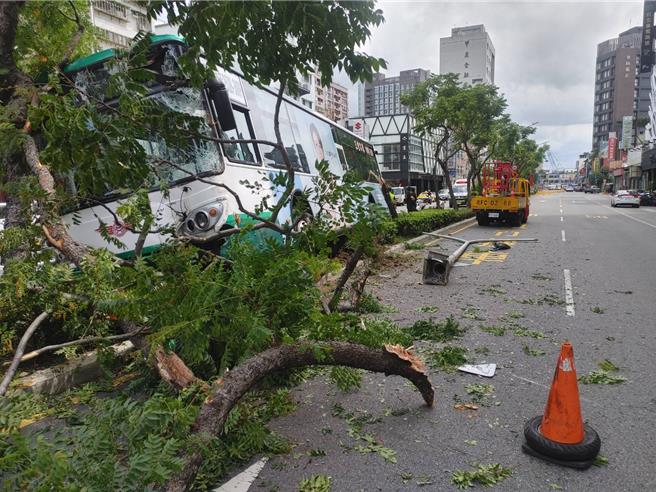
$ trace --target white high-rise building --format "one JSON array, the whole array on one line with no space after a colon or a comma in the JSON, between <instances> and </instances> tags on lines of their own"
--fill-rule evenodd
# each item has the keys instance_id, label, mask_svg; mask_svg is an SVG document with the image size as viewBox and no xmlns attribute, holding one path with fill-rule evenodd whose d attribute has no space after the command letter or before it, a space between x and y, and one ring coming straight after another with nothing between
<instances>
[{"instance_id":1,"label":"white high-rise building","mask_svg":"<svg viewBox=\"0 0 656 492\"><path fill-rule=\"evenodd\" d=\"M136 34L140 31L153 32L152 24L146 14L146 8L135 1L94 0L89 3L90 7L90 16L92 24L99 30L101 48L127 48Z\"/></svg>"},{"instance_id":2,"label":"white high-rise building","mask_svg":"<svg viewBox=\"0 0 656 492\"><path fill-rule=\"evenodd\" d=\"M459 80L465 83L473 85L479 83L494 84L495 64L495 50L491 40L483 24L471 26L452 28L451 37L440 38L440 74L455 73L459 75Z\"/></svg>"}]
</instances>

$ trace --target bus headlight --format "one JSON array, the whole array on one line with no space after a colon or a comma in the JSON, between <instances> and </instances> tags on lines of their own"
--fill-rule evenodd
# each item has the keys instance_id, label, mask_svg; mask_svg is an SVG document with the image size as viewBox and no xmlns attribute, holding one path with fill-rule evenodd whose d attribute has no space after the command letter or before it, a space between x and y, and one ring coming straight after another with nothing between
<instances>
[{"instance_id":1,"label":"bus headlight","mask_svg":"<svg viewBox=\"0 0 656 492\"><path fill-rule=\"evenodd\" d=\"M220 221L224 213L224 205L223 201L219 201L200 207L189 212L186 219L182 222L182 233L194 236L206 236Z\"/></svg>"},{"instance_id":2,"label":"bus headlight","mask_svg":"<svg viewBox=\"0 0 656 492\"><path fill-rule=\"evenodd\" d=\"M209 215L204 211L201 210L195 214L194 219L195 224L198 228L202 230L206 230L208 227L210 223Z\"/></svg>"}]
</instances>

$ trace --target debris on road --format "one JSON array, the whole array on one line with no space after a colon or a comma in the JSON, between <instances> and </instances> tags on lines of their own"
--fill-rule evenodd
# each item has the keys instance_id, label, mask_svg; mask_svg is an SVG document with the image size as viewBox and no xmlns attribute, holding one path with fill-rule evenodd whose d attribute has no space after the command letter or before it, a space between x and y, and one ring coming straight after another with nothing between
<instances>
[{"instance_id":1,"label":"debris on road","mask_svg":"<svg viewBox=\"0 0 656 492\"><path fill-rule=\"evenodd\" d=\"M489 363L487 364L480 364L474 365L466 364L461 366L457 368L459 371L481 376L490 378L494 376L496 371L496 363Z\"/></svg>"}]
</instances>

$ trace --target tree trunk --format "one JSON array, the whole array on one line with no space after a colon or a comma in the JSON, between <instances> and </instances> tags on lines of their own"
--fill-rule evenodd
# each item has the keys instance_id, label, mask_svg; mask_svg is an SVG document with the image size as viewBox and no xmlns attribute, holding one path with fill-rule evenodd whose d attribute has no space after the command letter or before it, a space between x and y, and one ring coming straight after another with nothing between
<instances>
[{"instance_id":1,"label":"tree trunk","mask_svg":"<svg viewBox=\"0 0 656 492\"><path fill-rule=\"evenodd\" d=\"M160 346L156 347L151 357L150 350L150 346L143 335L138 335L130 339L137 349L139 349L154 369L156 369L161 378L175 390L179 391L196 382L200 381L186 365L178 355L173 352L167 352ZM119 326L124 333L133 333L139 331L137 325L130 321L119 321Z\"/></svg>"},{"instance_id":2,"label":"tree trunk","mask_svg":"<svg viewBox=\"0 0 656 492\"><path fill-rule=\"evenodd\" d=\"M426 404L432 407L434 399L434 390L429 380L422 362L417 356L399 346L386 346L383 350L345 342L326 342L313 344L308 342L273 347L251 358L231 371L223 378L214 383L191 429L200 442L186 453L184 467L176 477L168 482L165 488L166 492L182 492L191 486L204 458L199 450L221 432L224 424L232 408L245 393L264 377L272 372L313 365L337 365L363 369L388 375L399 375L411 381L420 392ZM317 359L316 353L328 353L325 358Z\"/></svg>"},{"instance_id":3,"label":"tree trunk","mask_svg":"<svg viewBox=\"0 0 656 492\"><path fill-rule=\"evenodd\" d=\"M364 252L362 247L357 247L350 256L338 280L337 285L333 293L333 295L328 305L331 311L334 311L338 305L344 288L348 280L351 276Z\"/></svg>"}]
</instances>

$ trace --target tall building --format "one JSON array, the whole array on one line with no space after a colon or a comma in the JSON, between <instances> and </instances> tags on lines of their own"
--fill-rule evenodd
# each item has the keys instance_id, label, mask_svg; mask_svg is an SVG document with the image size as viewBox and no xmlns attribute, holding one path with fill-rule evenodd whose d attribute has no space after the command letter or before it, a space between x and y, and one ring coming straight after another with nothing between
<instances>
[{"instance_id":1,"label":"tall building","mask_svg":"<svg viewBox=\"0 0 656 492\"><path fill-rule=\"evenodd\" d=\"M609 133L620 135L627 132L626 125L633 124L633 120L641 115L647 116L648 92L644 101L639 97L640 71L640 59L642 36L642 27L635 27L621 33L618 37L604 41L597 46L595 95L594 102L593 129L593 149L604 152L609 139ZM615 160L615 156L607 156L610 161ZM623 147L627 146L627 142L623 142ZM629 147L636 142L631 141Z\"/></svg>"},{"instance_id":2,"label":"tall building","mask_svg":"<svg viewBox=\"0 0 656 492\"><path fill-rule=\"evenodd\" d=\"M315 81L315 88L314 109L321 114L332 121L340 123L345 121L348 117L348 89L334 82L327 86L321 86L320 74L318 72L314 75Z\"/></svg>"},{"instance_id":3,"label":"tall building","mask_svg":"<svg viewBox=\"0 0 656 492\"><path fill-rule=\"evenodd\" d=\"M359 87L359 116L371 117L376 116L402 114L407 114L408 108L401 104L400 97L402 94L411 90L419 83L429 78L431 74L430 70L418 69L401 71L398 76L391 77L387 77L383 74L375 74L372 81L363 83Z\"/></svg>"},{"instance_id":4,"label":"tall building","mask_svg":"<svg viewBox=\"0 0 656 492\"><path fill-rule=\"evenodd\" d=\"M440 38L440 74L455 73L459 75L459 80L470 85L479 83L494 84L495 68L495 50L490 37L486 31L484 25L478 25L452 28L451 37Z\"/></svg>"},{"instance_id":5,"label":"tall building","mask_svg":"<svg viewBox=\"0 0 656 492\"><path fill-rule=\"evenodd\" d=\"M98 29L100 36L100 44L102 48L127 48L136 34L140 31L152 32L153 26L146 14L146 7L135 1L94 0L89 3L90 7L90 16L92 24Z\"/></svg>"}]
</instances>

